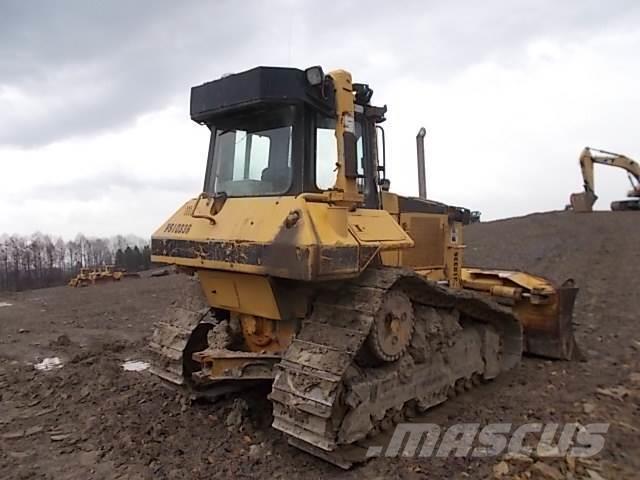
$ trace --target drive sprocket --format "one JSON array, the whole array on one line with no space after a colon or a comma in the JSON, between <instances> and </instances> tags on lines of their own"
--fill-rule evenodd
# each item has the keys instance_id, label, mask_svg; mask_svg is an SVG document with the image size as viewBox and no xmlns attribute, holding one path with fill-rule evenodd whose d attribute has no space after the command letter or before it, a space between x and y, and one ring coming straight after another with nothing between
<instances>
[{"instance_id":1,"label":"drive sprocket","mask_svg":"<svg viewBox=\"0 0 640 480\"><path fill-rule=\"evenodd\" d=\"M378 362L392 362L398 360L406 351L411 341L415 326L415 319L413 307L409 296L400 290L391 290L386 294L381 306L376 314L369 334L365 344L369 354Z\"/></svg>"}]
</instances>

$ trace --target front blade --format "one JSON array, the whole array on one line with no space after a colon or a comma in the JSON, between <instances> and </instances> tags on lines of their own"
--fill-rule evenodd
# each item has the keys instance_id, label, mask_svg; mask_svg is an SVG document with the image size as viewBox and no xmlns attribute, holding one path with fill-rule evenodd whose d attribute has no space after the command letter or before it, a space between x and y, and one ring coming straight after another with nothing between
<instances>
[{"instance_id":1,"label":"front blade","mask_svg":"<svg viewBox=\"0 0 640 480\"><path fill-rule=\"evenodd\" d=\"M568 281L556 291L555 301L545 305L541 305L537 308L529 309L517 313L523 325L525 344L524 349L526 353L553 359L569 360L583 358L575 341L572 318L574 305L578 289L573 286L573 281Z\"/></svg>"}]
</instances>

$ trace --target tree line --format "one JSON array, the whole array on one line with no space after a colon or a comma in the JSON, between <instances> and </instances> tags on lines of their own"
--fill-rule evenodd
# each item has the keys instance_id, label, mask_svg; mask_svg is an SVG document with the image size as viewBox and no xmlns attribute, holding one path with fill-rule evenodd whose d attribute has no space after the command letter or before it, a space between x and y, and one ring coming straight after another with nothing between
<instances>
[{"instance_id":1,"label":"tree line","mask_svg":"<svg viewBox=\"0 0 640 480\"><path fill-rule=\"evenodd\" d=\"M115 265L132 272L147 269L151 267L150 250L145 241L137 237L120 235L110 238L96 238L78 234L72 241L40 233L36 233L30 236L10 235L0 235L0 291L17 291L65 284L69 279L77 274L81 268L108 265Z\"/></svg>"}]
</instances>

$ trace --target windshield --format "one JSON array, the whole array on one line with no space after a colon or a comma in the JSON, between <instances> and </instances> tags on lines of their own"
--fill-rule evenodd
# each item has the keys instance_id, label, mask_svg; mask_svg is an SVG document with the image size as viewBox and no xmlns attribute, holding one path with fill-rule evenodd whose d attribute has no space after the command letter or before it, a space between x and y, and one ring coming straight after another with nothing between
<instances>
[{"instance_id":1,"label":"windshield","mask_svg":"<svg viewBox=\"0 0 640 480\"><path fill-rule=\"evenodd\" d=\"M233 197L283 194L290 188L292 176L291 169L291 154L295 109L294 105L262 110L255 110L224 119L210 127L212 131L212 141L210 155L211 168L208 169L205 190L209 193L218 194L223 193Z\"/></svg>"}]
</instances>

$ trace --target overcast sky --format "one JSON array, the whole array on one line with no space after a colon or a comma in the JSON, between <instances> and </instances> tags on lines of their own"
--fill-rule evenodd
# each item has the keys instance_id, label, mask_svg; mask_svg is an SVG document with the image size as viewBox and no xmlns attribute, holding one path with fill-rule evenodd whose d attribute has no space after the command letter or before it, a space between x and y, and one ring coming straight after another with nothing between
<instances>
[{"instance_id":1,"label":"overcast sky","mask_svg":"<svg viewBox=\"0 0 640 480\"><path fill-rule=\"evenodd\" d=\"M386 126L392 190L400 193L416 195L415 134L422 124L427 128L428 195L435 199L481 211L485 220L563 208L571 192L582 190L577 156L585 145L621 152L640 160L638 113L640 109L640 3L634 0L516 1L435 1L395 2L237 1L59 1L0 0L0 232L28 234L37 230L70 237L81 231L89 235L136 234L147 238L181 203L200 192L207 148L207 129L191 122L188 115L189 88L227 73L237 72L259 65L337 68L350 69L356 82L369 83L374 90L373 103L389 105ZM628 191L628 180L622 170L601 168L596 173L597 208L603 209Z\"/></svg>"}]
</instances>

